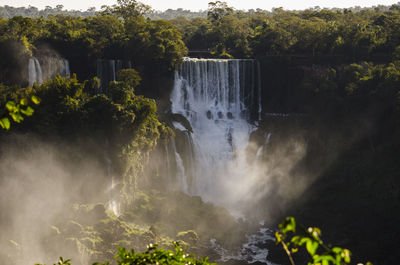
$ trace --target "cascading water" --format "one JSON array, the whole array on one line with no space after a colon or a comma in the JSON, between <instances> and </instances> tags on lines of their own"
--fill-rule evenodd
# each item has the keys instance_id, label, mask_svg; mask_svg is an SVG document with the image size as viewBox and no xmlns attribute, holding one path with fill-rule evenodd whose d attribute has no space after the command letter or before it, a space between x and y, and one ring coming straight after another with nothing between
<instances>
[{"instance_id":1,"label":"cascading water","mask_svg":"<svg viewBox=\"0 0 400 265\"><path fill-rule=\"evenodd\" d=\"M265 139L265 143L259 147L257 151L255 160L254 162L255 164L260 161L262 155L265 147L269 142L271 137L272 133L268 133L267 135L266 133Z\"/></svg>"},{"instance_id":2,"label":"cascading water","mask_svg":"<svg viewBox=\"0 0 400 265\"><path fill-rule=\"evenodd\" d=\"M49 80L59 74L64 77L66 77L70 75L69 61L65 59L56 57L46 57L42 58L43 65L41 65L38 59L34 57L29 59L28 68L28 78L29 86L33 86L34 83L42 84L44 81Z\"/></svg>"},{"instance_id":3,"label":"cascading water","mask_svg":"<svg viewBox=\"0 0 400 265\"><path fill-rule=\"evenodd\" d=\"M39 84L43 83L43 76L41 67L39 61L35 58L34 57L29 59L28 69L29 79L29 86L32 86L35 82Z\"/></svg>"},{"instance_id":4,"label":"cascading water","mask_svg":"<svg viewBox=\"0 0 400 265\"><path fill-rule=\"evenodd\" d=\"M244 200L248 191L245 186L249 177L247 175L251 170L251 165L247 164L245 152L249 139L250 134L256 127L257 122L250 123L260 117L261 107L260 71L258 62L254 60L193 59L185 57L183 64L175 72L175 82L173 91L171 95L172 107L172 112L183 115L190 123L193 129L193 134L186 133L191 138L187 140L187 145L191 147L195 155L192 167L193 174L192 179L188 179L186 183L191 183L189 189L193 195L199 195L204 199L226 207L235 213L235 203Z\"/></svg>"},{"instance_id":5,"label":"cascading water","mask_svg":"<svg viewBox=\"0 0 400 265\"><path fill-rule=\"evenodd\" d=\"M120 70L123 69L131 69L132 67L131 61L119 60L98 59L97 62L97 77L101 79L101 84L100 91L97 92L99 93L103 93L105 89L107 89L108 85L110 81L116 81L117 79L116 73Z\"/></svg>"},{"instance_id":6,"label":"cascading water","mask_svg":"<svg viewBox=\"0 0 400 265\"><path fill-rule=\"evenodd\" d=\"M115 188L116 185L114 177L112 175L112 162L110 158L107 153L105 158L106 166L106 176L110 183L108 186L108 188L107 192L109 197L108 203L108 208L111 209L116 216L119 216L121 211L120 210L120 205L116 199Z\"/></svg>"},{"instance_id":7,"label":"cascading water","mask_svg":"<svg viewBox=\"0 0 400 265\"><path fill-rule=\"evenodd\" d=\"M215 239L210 240L211 245L213 248L221 257L219 261L226 262L233 260L245 261L247 264L258 263L266 263L269 265L275 265L274 263L267 261L267 257L269 252L266 248L262 247L269 241L274 241L273 232L271 229L264 227L264 223L265 222L261 221L259 230L255 234L247 235L247 242L243 244L243 245L240 251L235 253L224 248L217 243Z\"/></svg>"},{"instance_id":8,"label":"cascading water","mask_svg":"<svg viewBox=\"0 0 400 265\"><path fill-rule=\"evenodd\" d=\"M261 102L260 67L257 60L192 59L186 57L183 63L175 72L175 81L171 99L173 113L182 115L189 121L193 133L190 133L186 125L176 121L172 124L178 132L177 136L186 148L178 148L177 162L183 158L192 163L184 162L184 169L178 170L179 180L183 171L185 175L182 184L177 187L188 185L188 191L193 195L200 195L203 199L225 207L233 214L243 216L243 210L254 195L254 190L258 185L261 173L257 162L261 157L265 146L270 141L271 133L265 135L265 144L258 148L254 161L248 161L246 150L248 146L251 132L256 129L261 116L262 107ZM258 262L266 263L268 252L265 246L266 242L273 240L272 231L262 226L257 233L247 237L248 241L238 251L225 249L217 243L215 239L211 239L211 246L220 256L220 261L237 260L253 263Z\"/></svg>"},{"instance_id":9,"label":"cascading water","mask_svg":"<svg viewBox=\"0 0 400 265\"><path fill-rule=\"evenodd\" d=\"M61 73L62 76L70 76L70 68L69 61L65 59L63 59L63 64L64 62L63 66L64 66Z\"/></svg>"}]
</instances>

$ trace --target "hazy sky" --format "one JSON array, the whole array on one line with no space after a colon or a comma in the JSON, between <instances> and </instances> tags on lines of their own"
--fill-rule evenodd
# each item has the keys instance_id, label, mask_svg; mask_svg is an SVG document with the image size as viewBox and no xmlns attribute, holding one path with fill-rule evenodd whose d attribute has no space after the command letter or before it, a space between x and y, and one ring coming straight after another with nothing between
<instances>
[{"instance_id":1,"label":"hazy sky","mask_svg":"<svg viewBox=\"0 0 400 265\"><path fill-rule=\"evenodd\" d=\"M378 5L390 5L398 2L399 0L392 1L388 0L338 0L334 1L322 0L319 1L315 0L227 0L228 4L237 9L254 9L259 8L269 10L273 7L282 7L285 9L303 9L316 6L325 7L342 7L362 6L362 7ZM0 0L0 6L7 5L18 7L23 6L27 7L29 5L37 7L41 9L47 6L55 7L56 5L61 4L67 9L80 9L85 10L90 7L95 7L98 9L103 5L111 5L116 3L116 0ZM153 9L160 10L165 10L169 8L175 9L180 8L194 10L203 10L207 9L208 3L213 0L144 0L140 2L150 5Z\"/></svg>"}]
</instances>

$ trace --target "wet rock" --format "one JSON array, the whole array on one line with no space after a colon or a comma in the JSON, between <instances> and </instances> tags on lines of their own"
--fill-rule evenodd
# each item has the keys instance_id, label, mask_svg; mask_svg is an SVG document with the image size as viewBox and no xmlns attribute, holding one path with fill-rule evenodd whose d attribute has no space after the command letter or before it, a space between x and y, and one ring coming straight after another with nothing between
<instances>
[{"instance_id":1,"label":"wet rock","mask_svg":"<svg viewBox=\"0 0 400 265\"><path fill-rule=\"evenodd\" d=\"M206 113L206 115L208 119L212 119L213 117L213 116L210 110L209 109Z\"/></svg>"},{"instance_id":2,"label":"wet rock","mask_svg":"<svg viewBox=\"0 0 400 265\"><path fill-rule=\"evenodd\" d=\"M178 122L190 132L193 132L193 130L191 126L189 121L186 118L186 117L181 114L170 114L170 116L169 120L172 122ZM186 114L189 115L189 113Z\"/></svg>"},{"instance_id":3,"label":"wet rock","mask_svg":"<svg viewBox=\"0 0 400 265\"><path fill-rule=\"evenodd\" d=\"M180 240L184 241L192 245L194 245L198 242L199 238L197 234L194 230L189 230L187 231L183 231L178 233L176 237L179 241Z\"/></svg>"}]
</instances>

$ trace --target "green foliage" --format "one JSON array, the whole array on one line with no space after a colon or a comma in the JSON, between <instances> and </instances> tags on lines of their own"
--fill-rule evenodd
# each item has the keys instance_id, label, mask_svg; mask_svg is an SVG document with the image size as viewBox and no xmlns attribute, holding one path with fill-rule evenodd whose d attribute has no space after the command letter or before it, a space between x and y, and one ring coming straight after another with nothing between
<instances>
[{"instance_id":1,"label":"green foliage","mask_svg":"<svg viewBox=\"0 0 400 265\"><path fill-rule=\"evenodd\" d=\"M233 14L234 11L232 7L229 7L226 2L218 1L214 2L209 2L208 4L208 8L207 17L213 22L217 22L221 20L224 16L228 15Z\"/></svg>"},{"instance_id":2,"label":"green foliage","mask_svg":"<svg viewBox=\"0 0 400 265\"><path fill-rule=\"evenodd\" d=\"M224 2L217 1L209 3L208 19L194 18L190 20L181 18L177 18L172 21L182 33L185 42L191 50L216 50L217 44L235 57L259 57L275 55L314 56L337 56L344 61L373 58L373 56L388 58L399 44L399 24L400 18L399 11L386 9L364 10L356 13L325 9L309 9L301 11L288 11L278 8L270 12L260 10L247 12L235 11Z\"/></svg>"},{"instance_id":3,"label":"green foliage","mask_svg":"<svg viewBox=\"0 0 400 265\"><path fill-rule=\"evenodd\" d=\"M124 215L127 221L134 223L151 225L155 227L159 232L177 240L189 243L191 247L195 247L196 243L203 244L208 244L210 238L215 238L219 244L227 248L235 246L245 240L245 229L243 225L236 221L226 209L215 206L210 203L203 202L201 198L197 196L192 197L178 191L170 192L162 192L152 189L150 193L141 191L137 193L132 209L128 210ZM151 188L154 189L158 183L151 182ZM203 216L204 220L199 222L199 216ZM162 182L161 185L168 185ZM180 218L175 217L180 216Z\"/></svg>"},{"instance_id":4,"label":"green foliage","mask_svg":"<svg viewBox=\"0 0 400 265\"><path fill-rule=\"evenodd\" d=\"M21 72L25 73L26 66L23 62L33 55L47 54L50 47L63 57L68 59L74 67L74 71L82 78L92 77L96 60L100 58L106 58L131 60L135 64L135 68L140 69L143 75L143 69L151 66L153 71L155 66L161 72L173 70L175 65L180 63L187 50L180 33L176 30L172 24L166 21L145 19L143 13L148 11L148 6L134 0L120 0L116 5L104 8L104 11L95 16L84 18L58 14L34 19L20 16L0 20L0 56L6 60L0 61L0 82L10 84L18 83L22 86L26 78L21 78Z\"/></svg>"},{"instance_id":5,"label":"green foliage","mask_svg":"<svg viewBox=\"0 0 400 265\"><path fill-rule=\"evenodd\" d=\"M141 17L131 17L125 23L126 33L129 40L126 45L127 53L132 55L140 63L144 63L153 67L157 67L161 65L164 68L171 70L182 61L182 57L187 53L187 49L181 38L181 34L177 31L171 23L163 20L149 21Z\"/></svg>"},{"instance_id":6,"label":"green foliage","mask_svg":"<svg viewBox=\"0 0 400 265\"><path fill-rule=\"evenodd\" d=\"M160 138L167 139L170 132L163 123L158 120L156 104L154 100L135 95L133 89L139 83L140 77L135 70L122 71L121 81L111 83L108 95L97 95L93 92L98 88L99 83L97 78L80 83L74 75L69 78L58 76L40 85L24 88L18 88L3 86L0 101L0 106L4 105L12 119L19 123L25 117L33 114L33 110L28 104L26 98L30 98L33 104L38 103L40 97L41 103L30 119L19 125L16 131L31 132L44 137L63 137L70 140L87 138L91 141L98 141L100 146L107 142L107 149L113 158L113 165L114 173L120 177L123 184L121 196L125 198L127 203L132 200L138 187L137 182L142 173L150 152L157 144ZM1 124L5 129L9 127L9 119L1 119Z\"/></svg>"},{"instance_id":7,"label":"green foliage","mask_svg":"<svg viewBox=\"0 0 400 265\"><path fill-rule=\"evenodd\" d=\"M27 98L22 98L17 105L14 101L8 101L5 106L8 112L8 114L12 119L14 121L18 123L20 123L24 120L24 116L28 117L33 115L34 111L34 109L28 105L29 103ZM0 119L0 126L2 129L9 130L11 125L10 120L8 117L4 117ZM36 96L32 95L30 99L31 99L32 103L36 105L40 103L40 99Z\"/></svg>"},{"instance_id":8,"label":"green foliage","mask_svg":"<svg viewBox=\"0 0 400 265\"><path fill-rule=\"evenodd\" d=\"M107 260L113 259L115 247L124 247L128 249L135 249L136 253L148 250L145 246L152 243L168 249L174 241L178 241L180 245L192 253L203 253L204 245L208 245L210 238L217 238L219 244L225 245L235 237L241 227L235 222L235 218L224 209L201 201L200 197L192 197L181 192L162 192L154 190L150 193L137 192L133 206L128 208L118 217L104 205L100 204L76 204L68 210L64 218L51 227L51 232L45 239L45 246L48 251L48 256L58 253L59 249L65 249L64 255L72 257L75 262L79 260L80 255L85 253L90 261ZM185 211L184 218L177 220L176 215ZM207 220L199 221L199 214L207 216ZM240 235L245 239L243 230ZM192 257L186 254L186 258Z\"/></svg>"},{"instance_id":9,"label":"green foliage","mask_svg":"<svg viewBox=\"0 0 400 265\"><path fill-rule=\"evenodd\" d=\"M157 264L164 265L168 264L173 265L186 264L191 265L214 265L216 264L207 262L208 258L203 258L199 259L185 252L178 242L174 242L173 246L175 250L165 250L162 248L158 248L158 244L150 244L147 246L147 250L142 253L136 253L133 248L129 251L125 248L119 247L114 259L115 259L118 265L136 265ZM61 257L60 257L58 262L53 265L71 265L70 260L71 259L65 260ZM92 265L109 265L109 262L103 263L96 262Z\"/></svg>"},{"instance_id":10,"label":"green foliage","mask_svg":"<svg viewBox=\"0 0 400 265\"><path fill-rule=\"evenodd\" d=\"M186 254L180 245L175 241L174 246L175 251L169 250L165 250L161 248L156 245L150 244L145 252L141 253L136 253L132 248L129 252L124 248L120 248L116 256L115 256L118 265L134 265L157 264L186 264L203 265L214 264L207 262L208 258L204 258L198 259L192 255ZM108 262L104 264L95 263L92 265L105 265L109 264Z\"/></svg>"},{"instance_id":11,"label":"green foliage","mask_svg":"<svg viewBox=\"0 0 400 265\"><path fill-rule=\"evenodd\" d=\"M150 12L151 8L151 7L135 0L117 0L117 4L112 6L102 6L102 13L105 14L111 14L121 18L126 19L133 17L143 16L145 14Z\"/></svg>"},{"instance_id":12,"label":"green foliage","mask_svg":"<svg viewBox=\"0 0 400 265\"><path fill-rule=\"evenodd\" d=\"M188 19L201 17L202 18L206 18L207 16L207 11L205 10L193 11L189 10L185 10L181 8L179 8L175 10L171 9L168 9L164 11L160 11L154 10L149 14L146 14L149 18L154 19L161 19L170 20L180 18L188 18Z\"/></svg>"},{"instance_id":13,"label":"green foliage","mask_svg":"<svg viewBox=\"0 0 400 265\"><path fill-rule=\"evenodd\" d=\"M327 265L331 264L336 265L341 265L350 264L351 258L350 259L351 253L348 249L337 247L329 247L322 242L321 235L321 231L319 228L313 227L306 228L302 225L296 222L293 217L287 217L279 226L279 231L275 232L276 244L281 244L287 255L292 265L295 265L292 254L298 252L300 247L305 246L310 259L307 265ZM369 261L366 265L372 265Z\"/></svg>"},{"instance_id":14,"label":"green foliage","mask_svg":"<svg viewBox=\"0 0 400 265\"><path fill-rule=\"evenodd\" d=\"M216 51L220 49L235 57L259 57L267 55L283 55L281 54L316 56L321 55L340 56L347 60L367 59L373 56L390 56L399 44L399 31L400 12L395 4L391 7L350 11L337 9L309 9L301 11L288 11L278 8L270 12L262 10L236 11L224 1L209 2L206 19L205 13L193 18L190 14L191 20L175 17L173 21L189 48ZM175 36L165 36L164 27L157 28L157 33L161 34L161 38L152 38L151 29L160 22L145 19L144 15L152 12L150 7L135 0L119 0L116 5L103 7L102 11L96 16L84 18L70 16L76 14L67 12L60 7L47 9L46 14L52 14L45 19L41 18L34 19L18 16L0 21L0 40L18 40L31 52L35 50L35 44L45 40L50 42L54 47L72 55L78 50L95 58L102 57L120 57L127 54L140 63L149 48L159 58L170 60L169 56L173 56L172 65L176 64L175 56L185 54L186 50ZM39 14L39 10L29 9L31 13ZM178 10L174 13L186 14L185 10ZM135 21L135 32L133 32L132 21ZM152 17L161 16L153 12ZM222 49L216 46L222 44ZM170 27L167 31L174 31ZM8 10L3 13L14 11Z\"/></svg>"},{"instance_id":15,"label":"green foliage","mask_svg":"<svg viewBox=\"0 0 400 265\"><path fill-rule=\"evenodd\" d=\"M95 8L90 8L86 11L74 10L66 10L62 5L58 5L54 8L47 6L41 10L33 6L25 7L14 7L5 5L7 6L0 6L0 17L6 18L10 18L16 16L21 16L35 18L42 17L40 16L47 17L53 15L61 14L71 16L81 16L83 17L92 16L96 15Z\"/></svg>"},{"instance_id":16,"label":"green foliage","mask_svg":"<svg viewBox=\"0 0 400 265\"><path fill-rule=\"evenodd\" d=\"M133 89L134 89L140 84L141 78L138 72L134 69L122 69L117 72L117 76L118 80L122 82L125 86L130 87Z\"/></svg>"}]
</instances>

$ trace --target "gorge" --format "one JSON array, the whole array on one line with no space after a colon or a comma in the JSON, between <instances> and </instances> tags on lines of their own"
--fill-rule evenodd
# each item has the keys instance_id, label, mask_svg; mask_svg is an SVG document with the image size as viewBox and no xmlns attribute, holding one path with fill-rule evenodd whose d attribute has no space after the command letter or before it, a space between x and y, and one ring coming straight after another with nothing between
<instances>
[{"instance_id":1,"label":"gorge","mask_svg":"<svg viewBox=\"0 0 400 265\"><path fill-rule=\"evenodd\" d=\"M59 13L40 18L18 17L0 18L0 145L0 260L9 265L53 264L58 257L72 258L72 264L112 261L117 247L134 248L136 253L146 251L146 245L155 244L168 249L177 240L190 252L223 265L255 263L287 265L288 259L282 249L272 241L278 224L288 216L294 216L300 224L322 228L324 242L352 250L352 263L397 264L399 239L397 224L400 220L399 190L400 72L398 27L400 19L398 5L368 9L313 9L301 11L271 10L241 11L216 3L210 5L209 17L176 17L165 20L151 19L137 11L136 1L128 0L88 17L77 17ZM307 263L309 259L305 250L293 256L297 264ZM194 54L207 58L189 58Z\"/></svg>"}]
</instances>

